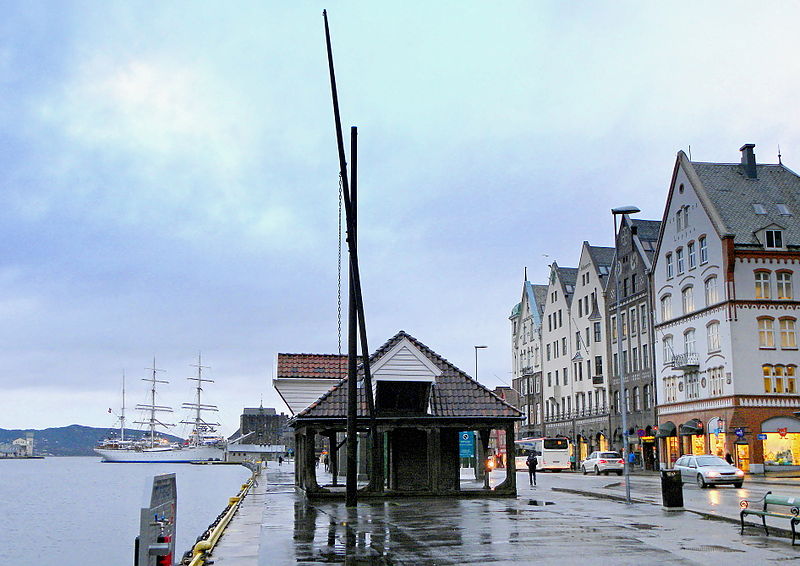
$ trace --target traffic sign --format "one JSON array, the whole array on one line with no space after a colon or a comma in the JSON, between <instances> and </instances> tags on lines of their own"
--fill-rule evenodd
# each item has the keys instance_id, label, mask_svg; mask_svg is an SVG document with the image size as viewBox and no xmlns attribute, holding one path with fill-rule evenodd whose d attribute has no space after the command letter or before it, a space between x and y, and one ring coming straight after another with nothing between
<instances>
[{"instance_id":1,"label":"traffic sign","mask_svg":"<svg viewBox=\"0 0 800 566\"><path fill-rule=\"evenodd\" d=\"M740 427L736 427L738 428L735 428L735 435L740 438L744 437L745 433L744 429Z\"/></svg>"},{"instance_id":2,"label":"traffic sign","mask_svg":"<svg viewBox=\"0 0 800 566\"><path fill-rule=\"evenodd\" d=\"M768 438L767 435L767 434L760 433L762 434L758 434L757 438L760 440L765 440Z\"/></svg>"}]
</instances>

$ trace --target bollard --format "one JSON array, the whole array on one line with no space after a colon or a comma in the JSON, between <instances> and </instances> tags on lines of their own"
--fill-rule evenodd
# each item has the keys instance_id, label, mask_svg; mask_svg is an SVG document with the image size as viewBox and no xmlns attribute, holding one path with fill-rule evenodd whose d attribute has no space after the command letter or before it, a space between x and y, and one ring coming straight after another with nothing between
<instances>
[{"instance_id":1,"label":"bollard","mask_svg":"<svg viewBox=\"0 0 800 566\"><path fill-rule=\"evenodd\" d=\"M664 510L671 511L683 511L684 509L681 474L679 470L661 470L662 505Z\"/></svg>"}]
</instances>

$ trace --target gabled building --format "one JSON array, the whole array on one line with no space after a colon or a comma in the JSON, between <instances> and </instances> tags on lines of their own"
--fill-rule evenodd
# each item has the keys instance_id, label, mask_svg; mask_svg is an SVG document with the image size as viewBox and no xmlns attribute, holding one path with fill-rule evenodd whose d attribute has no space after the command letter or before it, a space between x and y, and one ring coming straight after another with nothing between
<instances>
[{"instance_id":1,"label":"gabled building","mask_svg":"<svg viewBox=\"0 0 800 566\"><path fill-rule=\"evenodd\" d=\"M738 467L757 473L772 469L789 469L800 465L800 421L793 415L800 407L796 370L800 362L797 335L798 296L796 274L800 261L800 177L782 164L757 164L753 144L742 145L740 163L716 163L692 162L683 151L677 155L653 267L658 415L662 462L669 465L682 453L732 454Z\"/></svg>"},{"instance_id":2,"label":"gabled building","mask_svg":"<svg viewBox=\"0 0 800 566\"><path fill-rule=\"evenodd\" d=\"M521 301L513 308L509 319L511 323L512 365L512 387L519 395L519 405L515 405L523 412L524 420L519 423L518 435L524 437L539 437L544 435L544 424L541 353L542 345L541 326L547 294L547 286L530 284L525 274Z\"/></svg>"},{"instance_id":3,"label":"gabled building","mask_svg":"<svg viewBox=\"0 0 800 566\"><path fill-rule=\"evenodd\" d=\"M625 436L628 441L627 451L638 454L645 469L654 470L658 462L655 435L656 420L653 363L653 328L651 314L651 297L649 279L660 229L660 221L632 219L623 214L617 235L616 248L616 261L612 261L606 292L606 333L612 338L608 342L608 359L612 361L610 368L609 391L612 446L621 450ZM627 435L623 435L621 413L623 397L627 408ZM625 375L625 393L621 392L619 368L620 351ZM617 310L619 306L622 338L617 335ZM619 305L616 298L617 289L617 269L619 269Z\"/></svg>"}]
</instances>

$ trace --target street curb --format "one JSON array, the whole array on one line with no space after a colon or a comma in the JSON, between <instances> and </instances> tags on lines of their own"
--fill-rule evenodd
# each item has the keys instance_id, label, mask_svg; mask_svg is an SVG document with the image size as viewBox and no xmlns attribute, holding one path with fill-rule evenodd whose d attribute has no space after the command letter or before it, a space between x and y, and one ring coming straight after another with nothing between
<instances>
[{"instance_id":1,"label":"street curb","mask_svg":"<svg viewBox=\"0 0 800 566\"><path fill-rule=\"evenodd\" d=\"M604 499L608 499L626 503L626 497L612 494L585 491L569 488L551 487L552 491L568 493ZM706 519L730 523L740 527L741 523L740 519L684 508L683 510L694 514ZM792 536L791 530L769 525L770 536L774 535L780 538L787 538L791 540ZM639 504L647 504L659 507L662 505L649 501L631 498L631 502ZM754 527L758 529L763 529L762 525L745 521L745 528L750 527Z\"/></svg>"}]
</instances>

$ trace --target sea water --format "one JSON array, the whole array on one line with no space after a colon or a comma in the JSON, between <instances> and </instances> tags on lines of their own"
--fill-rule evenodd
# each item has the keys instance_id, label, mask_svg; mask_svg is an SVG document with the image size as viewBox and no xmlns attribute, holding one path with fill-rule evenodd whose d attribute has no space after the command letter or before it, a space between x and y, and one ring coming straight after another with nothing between
<instances>
[{"instance_id":1,"label":"sea water","mask_svg":"<svg viewBox=\"0 0 800 566\"><path fill-rule=\"evenodd\" d=\"M0 461L0 564L13 566L130 566L133 562L134 539L138 533L140 508L148 503L154 475L175 472L178 497L176 551L175 562L194 544L195 540L222 511L251 474L245 467L232 465L101 463L98 457L54 457L45 459Z\"/></svg>"}]
</instances>

